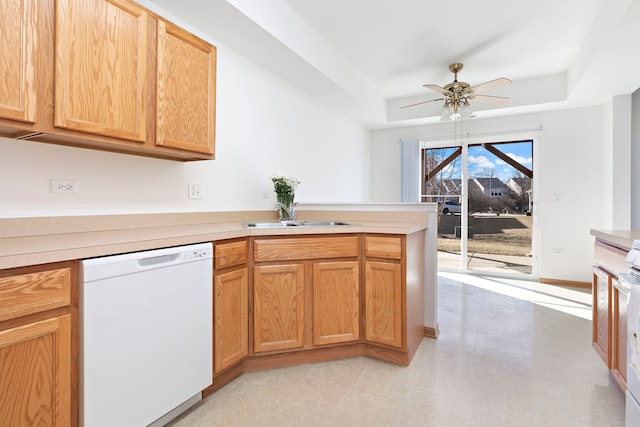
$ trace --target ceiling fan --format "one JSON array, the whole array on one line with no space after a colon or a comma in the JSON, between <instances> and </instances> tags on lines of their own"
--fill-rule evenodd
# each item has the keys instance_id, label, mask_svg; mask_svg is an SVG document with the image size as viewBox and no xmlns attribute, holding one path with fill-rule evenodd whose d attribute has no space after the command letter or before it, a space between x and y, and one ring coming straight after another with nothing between
<instances>
[{"instance_id":1,"label":"ceiling fan","mask_svg":"<svg viewBox=\"0 0 640 427\"><path fill-rule=\"evenodd\" d=\"M502 105L509 101L507 97L484 95L478 94L480 92L505 86L511 83L511 80L503 77L479 84L472 87L468 83L457 81L458 73L463 67L463 63L452 63L448 68L454 75L454 81L442 87L434 84L425 84L424 87L440 93L443 97L404 106L400 108L406 108L431 102L444 101L441 118L445 120L449 119L451 115L456 114L459 108L462 116L467 117L471 116L470 101L474 101L496 105Z\"/></svg>"}]
</instances>

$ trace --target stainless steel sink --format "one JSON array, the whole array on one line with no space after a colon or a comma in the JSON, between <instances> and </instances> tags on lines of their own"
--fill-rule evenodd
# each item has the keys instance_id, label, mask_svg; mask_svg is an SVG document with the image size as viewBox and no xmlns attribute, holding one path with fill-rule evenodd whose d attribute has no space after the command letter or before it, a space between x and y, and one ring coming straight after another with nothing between
<instances>
[{"instance_id":1,"label":"stainless steel sink","mask_svg":"<svg viewBox=\"0 0 640 427\"><path fill-rule=\"evenodd\" d=\"M326 227L341 226L345 226L356 225L354 224L337 221L302 221L299 225L305 226Z\"/></svg>"},{"instance_id":2,"label":"stainless steel sink","mask_svg":"<svg viewBox=\"0 0 640 427\"><path fill-rule=\"evenodd\" d=\"M243 228L281 228L299 226L299 223L291 222L247 222L242 224Z\"/></svg>"},{"instance_id":3,"label":"stainless steel sink","mask_svg":"<svg viewBox=\"0 0 640 427\"><path fill-rule=\"evenodd\" d=\"M242 224L243 228L275 228L298 227L324 227L345 226L356 225L354 224L337 221L294 221L296 222L288 221L283 222L246 222Z\"/></svg>"}]
</instances>

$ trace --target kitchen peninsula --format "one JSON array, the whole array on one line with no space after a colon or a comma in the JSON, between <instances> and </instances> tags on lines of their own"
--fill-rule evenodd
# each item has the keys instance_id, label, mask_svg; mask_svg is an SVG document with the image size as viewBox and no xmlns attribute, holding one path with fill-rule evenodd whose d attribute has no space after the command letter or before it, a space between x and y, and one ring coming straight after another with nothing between
<instances>
[{"instance_id":1,"label":"kitchen peninsula","mask_svg":"<svg viewBox=\"0 0 640 427\"><path fill-rule=\"evenodd\" d=\"M80 259L201 242L214 242L213 313L214 355L212 384L203 394L211 393L244 372L275 367L364 355L407 366L424 336L437 337L436 305L436 226L436 207L429 204L299 204L298 219L304 221L341 221L350 225L248 229L241 226L245 221L275 221L274 211L180 213L40 218L0 219L0 298L4 299L0 313L0 351L9 354L30 341L50 354L51 366L42 367L53 396L32 396L29 383L0 384L13 397L11 402L3 402L23 408L34 399L42 399L39 404L56 406L50 412L73 425L77 425L78 353ZM16 366L10 369L14 372L31 372L30 358L10 359ZM32 381L44 381L32 374Z\"/></svg>"},{"instance_id":2,"label":"kitchen peninsula","mask_svg":"<svg viewBox=\"0 0 640 427\"><path fill-rule=\"evenodd\" d=\"M592 287L592 344L594 349L611 372L623 391L627 389L627 320L628 292L624 287L620 285L619 274L627 271L629 267L626 258L634 240L640 239L640 231L634 230L604 230L592 229L590 234L595 237L594 248L594 259Z\"/></svg>"}]
</instances>

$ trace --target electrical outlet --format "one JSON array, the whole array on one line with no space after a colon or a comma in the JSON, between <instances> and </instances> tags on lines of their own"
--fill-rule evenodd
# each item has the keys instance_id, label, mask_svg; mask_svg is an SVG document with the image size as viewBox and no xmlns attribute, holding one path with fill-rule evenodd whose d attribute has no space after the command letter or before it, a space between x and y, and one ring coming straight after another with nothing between
<instances>
[{"instance_id":1,"label":"electrical outlet","mask_svg":"<svg viewBox=\"0 0 640 427\"><path fill-rule=\"evenodd\" d=\"M79 185L77 180L73 180L50 179L50 193L74 194L79 192Z\"/></svg>"},{"instance_id":2,"label":"electrical outlet","mask_svg":"<svg viewBox=\"0 0 640 427\"><path fill-rule=\"evenodd\" d=\"M189 183L188 186L188 198L191 199L201 199L202 197L202 188L201 184L197 183Z\"/></svg>"}]
</instances>

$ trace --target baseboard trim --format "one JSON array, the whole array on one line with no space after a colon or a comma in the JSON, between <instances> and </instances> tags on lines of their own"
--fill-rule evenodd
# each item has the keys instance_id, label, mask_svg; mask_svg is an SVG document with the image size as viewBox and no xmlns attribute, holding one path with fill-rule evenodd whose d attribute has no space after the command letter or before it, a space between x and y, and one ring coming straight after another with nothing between
<instances>
[{"instance_id":1,"label":"baseboard trim","mask_svg":"<svg viewBox=\"0 0 640 427\"><path fill-rule=\"evenodd\" d=\"M429 338L436 339L437 339L438 336L440 332L439 327L437 324L435 328L428 327L424 326L424 336Z\"/></svg>"},{"instance_id":2,"label":"baseboard trim","mask_svg":"<svg viewBox=\"0 0 640 427\"><path fill-rule=\"evenodd\" d=\"M541 283L554 285L568 287L575 287L580 288L591 289L592 285L591 282L573 281L566 280L562 280L547 278L539 278L539 282Z\"/></svg>"}]
</instances>

